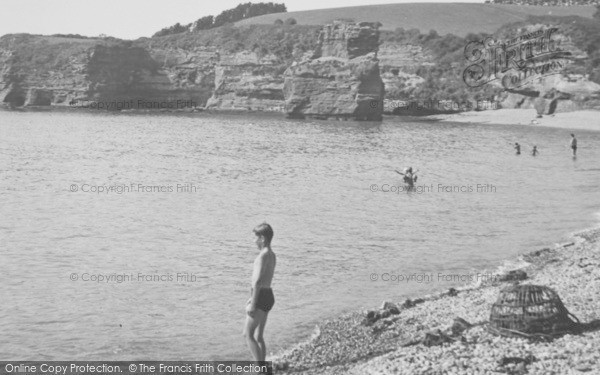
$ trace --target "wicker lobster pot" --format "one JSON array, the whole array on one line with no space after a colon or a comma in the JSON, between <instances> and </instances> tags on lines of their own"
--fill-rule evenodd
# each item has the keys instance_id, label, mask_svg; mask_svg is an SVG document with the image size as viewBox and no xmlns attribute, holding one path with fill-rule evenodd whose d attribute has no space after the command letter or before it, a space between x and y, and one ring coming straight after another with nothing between
<instances>
[{"instance_id":1,"label":"wicker lobster pot","mask_svg":"<svg viewBox=\"0 0 600 375\"><path fill-rule=\"evenodd\" d=\"M552 337L571 332L576 329L579 324L578 319L568 311L555 291L549 287L534 285L513 285L502 290L497 301L493 305L491 311L489 329L495 333L507 336L522 336L526 337L539 336L547 336Z\"/></svg>"}]
</instances>

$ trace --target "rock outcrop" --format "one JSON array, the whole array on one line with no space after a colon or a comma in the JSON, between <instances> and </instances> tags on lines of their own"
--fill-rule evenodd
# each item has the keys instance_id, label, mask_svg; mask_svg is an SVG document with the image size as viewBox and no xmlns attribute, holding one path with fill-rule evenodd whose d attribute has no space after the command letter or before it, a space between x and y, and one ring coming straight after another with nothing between
<instances>
[{"instance_id":1,"label":"rock outcrop","mask_svg":"<svg viewBox=\"0 0 600 375\"><path fill-rule=\"evenodd\" d=\"M325 26L319 34L319 44L314 54L310 59L296 63L286 70L284 83L285 111L289 117L298 118L310 117L321 118L348 118L360 120L381 120L382 116L384 93L384 85L380 75L377 55L379 40L379 24L366 22L358 23L334 22L334 24Z\"/></svg>"},{"instance_id":2,"label":"rock outcrop","mask_svg":"<svg viewBox=\"0 0 600 375\"><path fill-rule=\"evenodd\" d=\"M29 88L24 104L24 106L51 106L54 96L53 90L40 89L36 88Z\"/></svg>"},{"instance_id":3,"label":"rock outcrop","mask_svg":"<svg viewBox=\"0 0 600 375\"><path fill-rule=\"evenodd\" d=\"M275 56L271 55L260 57L254 52L244 51L239 53L222 55L220 60L215 69L214 95L207 101L206 109L238 111L259 111L282 112L284 103L283 90L283 77Z\"/></svg>"},{"instance_id":4,"label":"rock outcrop","mask_svg":"<svg viewBox=\"0 0 600 375\"><path fill-rule=\"evenodd\" d=\"M577 74L560 74L542 78L537 82L528 85L517 90L512 90L504 95L501 104L503 108L507 108L536 109L538 115L550 115L559 112L566 112L589 109L596 109L600 108L600 85L594 82L588 80L586 76Z\"/></svg>"}]
</instances>

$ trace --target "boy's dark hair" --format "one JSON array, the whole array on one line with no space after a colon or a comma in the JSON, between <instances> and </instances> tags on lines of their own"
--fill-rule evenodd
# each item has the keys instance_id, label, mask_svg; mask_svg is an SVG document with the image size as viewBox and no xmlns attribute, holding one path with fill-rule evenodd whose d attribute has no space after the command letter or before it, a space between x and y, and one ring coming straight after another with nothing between
<instances>
[{"instance_id":1,"label":"boy's dark hair","mask_svg":"<svg viewBox=\"0 0 600 375\"><path fill-rule=\"evenodd\" d=\"M254 227L253 232L258 236L263 236L265 239L265 245L270 245L272 239L274 234L271 226L265 222L259 225L255 228Z\"/></svg>"}]
</instances>

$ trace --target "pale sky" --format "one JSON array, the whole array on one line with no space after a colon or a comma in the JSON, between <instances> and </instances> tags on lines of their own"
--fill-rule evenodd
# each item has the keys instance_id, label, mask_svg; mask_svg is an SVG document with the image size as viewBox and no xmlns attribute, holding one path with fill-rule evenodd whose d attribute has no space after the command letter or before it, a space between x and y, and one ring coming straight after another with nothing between
<instances>
[{"instance_id":1,"label":"pale sky","mask_svg":"<svg viewBox=\"0 0 600 375\"><path fill-rule=\"evenodd\" d=\"M273 0L221 0L217 1L199 0L33 0L2 0L0 6L0 36L9 33L52 34L79 34L87 36L96 36L103 34L125 39L134 39L144 36L149 37L158 30L176 23L187 24L207 15L217 15L222 11L236 6L240 3L253 2L266 2L285 3L289 12L293 11L367 5L414 2L483 2L483 0L462 0L458 1L440 0L413 1L407 0Z\"/></svg>"}]
</instances>

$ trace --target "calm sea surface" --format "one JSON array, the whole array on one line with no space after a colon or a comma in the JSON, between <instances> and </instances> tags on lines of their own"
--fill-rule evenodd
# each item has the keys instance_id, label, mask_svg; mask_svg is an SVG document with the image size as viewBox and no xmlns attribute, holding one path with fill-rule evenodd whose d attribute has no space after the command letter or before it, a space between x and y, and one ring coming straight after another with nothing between
<instances>
[{"instance_id":1,"label":"calm sea surface","mask_svg":"<svg viewBox=\"0 0 600 375\"><path fill-rule=\"evenodd\" d=\"M520 253L568 239L569 233L595 225L600 207L600 132L577 131L580 155L574 161L568 148L570 131L538 127L445 124L390 117L381 123L291 121L278 116L238 115L144 115L44 112L0 112L0 333L0 359L77 360L163 360L250 359L241 334L250 287L251 266L256 253L252 228L266 219L274 228L273 250L279 255L274 285L276 302L266 329L268 352L275 352L309 336L316 322L345 311L377 306L384 300L396 300L458 285L437 275L476 275L477 270L492 269ZM402 184L400 176L393 171L410 165L419 170L418 192L381 192ZM432 280L384 281L402 275L434 275ZM511 145L515 142L523 144L523 154L516 157ZM535 143L541 153L535 158L528 154ZM111 189L97 194L98 186Z\"/></svg>"}]
</instances>

